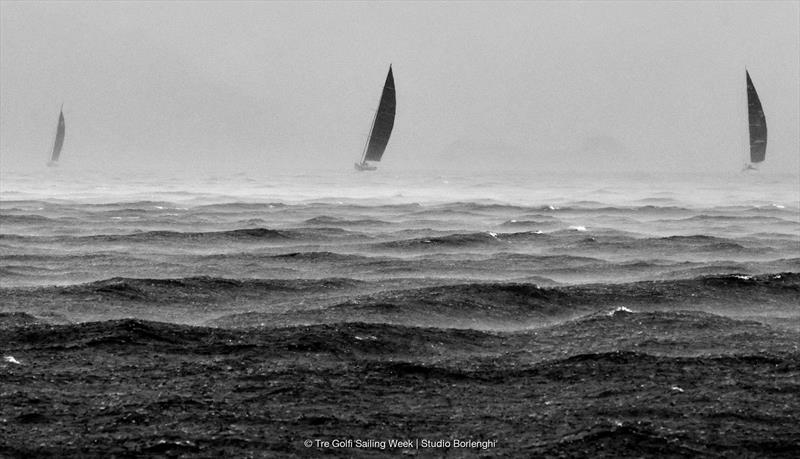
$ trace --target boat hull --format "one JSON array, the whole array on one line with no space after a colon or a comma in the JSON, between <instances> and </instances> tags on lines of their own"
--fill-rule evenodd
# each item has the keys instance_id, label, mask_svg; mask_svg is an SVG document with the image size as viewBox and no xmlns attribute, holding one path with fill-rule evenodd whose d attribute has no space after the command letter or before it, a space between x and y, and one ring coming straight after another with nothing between
<instances>
[{"instance_id":1,"label":"boat hull","mask_svg":"<svg viewBox=\"0 0 800 459\"><path fill-rule=\"evenodd\" d=\"M354 166L357 171L372 171L377 170L377 167L370 165L366 163L354 163Z\"/></svg>"}]
</instances>

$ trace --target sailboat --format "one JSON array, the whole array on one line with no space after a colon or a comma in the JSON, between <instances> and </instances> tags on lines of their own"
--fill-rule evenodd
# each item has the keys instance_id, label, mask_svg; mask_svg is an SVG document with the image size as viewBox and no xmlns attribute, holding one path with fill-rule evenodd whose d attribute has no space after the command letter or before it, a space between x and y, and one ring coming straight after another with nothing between
<instances>
[{"instance_id":1,"label":"sailboat","mask_svg":"<svg viewBox=\"0 0 800 459\"><path fill-rule=\"evenodd\" d=\"M396 108L395 89L393 74L391 65L390 65L379 104L371 127L369 136L364 148L360 162L355 163L356 170L363 171L376 170L377 167L368 163L368 161L380 162L387 145L393 128Z\"/></svg>"},{"instance_id":2,"label":"sailboat","mask_svg":"<svg viewBox=\"0 0 800 459\"><path fill-rule=\"evenodd\" d=\"M63 114L63 103L60 112L55 139L50 161L48 162L48 166L56 166L58 162L63 145L64 141L65 133L65 122Z\"/></svg>"},{"instance_id":3,"label":"sailboat","mask_svg":"<svg viewBox=\"0 0 800 459\"><path fill-rule=\"evenodd\" d=\"M763 162L765 157L767 142L767 127L766 120L761 103L748 71L746 70L749 136L750 154L749 163L746 163L744 170L757 170L757 164Z\"/></svg>"}]
</instances>

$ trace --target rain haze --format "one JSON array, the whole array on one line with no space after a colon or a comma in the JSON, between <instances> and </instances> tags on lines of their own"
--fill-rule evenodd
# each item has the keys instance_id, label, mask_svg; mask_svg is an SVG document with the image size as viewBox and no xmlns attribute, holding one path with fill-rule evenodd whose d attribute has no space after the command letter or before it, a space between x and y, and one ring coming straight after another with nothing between
<instances>
[{"instance_id":1,"label":"rain haze","mask_svg":"<svg viewBox=\"0 0 800 459\"><path fill-rule=\"evenodd\" d=\"M783 457L800 447L800 66L800 2L549 2L222 2L202 1L0 2L0 457L190 457L427 456L558 457Z\"/></svg>"},{"instance_id":2,"label":"rain haze","mask_svg":"<svg viewBox=\"0 0 800 459\"><path fill-rule=\"evenodd\" d=\"M746 146L745 66L749 70L762 101L770 129L765 174L800 170L800 7L798 2L463 2L441 3L403 2L4 2L0 3L0 160L4 169L39 168L46 162L60 106L63 102L68 129L63 166L80 168L256 171L349 169L361 152L390 62L393 66L397 89L397 118L382 170L430 168L444 172L465 168L587 172L620 170L716 172L738 170L744 161Z\"/></svg>"}]
</instances>

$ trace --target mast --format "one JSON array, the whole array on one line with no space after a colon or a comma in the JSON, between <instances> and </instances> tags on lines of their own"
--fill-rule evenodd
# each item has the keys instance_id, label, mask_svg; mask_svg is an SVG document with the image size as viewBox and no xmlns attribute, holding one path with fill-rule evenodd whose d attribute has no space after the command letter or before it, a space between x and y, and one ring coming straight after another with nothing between
<instances>
[{"instance_id":1,"label":"mast","mask_svg":"<svg viewBox=\"0 0 800 459\"><path fill-rule=\"evenodd\" d=\"M364 146L360 162L362 164L364 164L366 160L365 159L368 147L370 142L377 118L378 113L380 109L380 99L379 101L378 108L375 110L371 127Z\"/></svg>"},{"instance_id":2,"label":"mast","mask_svg":"<svg viewBox=\"0 0 800 459\"><path fill-rule=\"evenodd\" d=\"M740 119L740 143L741 153L744 160L744 168L747 169L750 165L749 142L749 113L747 92L746 88L744 92L739 89L739 101L741 109L740 114L744 115ZM748 73L746 65L745 67L745 73ZM747 83L745 80L745 87Z\"/></svg>"}]
</instances>

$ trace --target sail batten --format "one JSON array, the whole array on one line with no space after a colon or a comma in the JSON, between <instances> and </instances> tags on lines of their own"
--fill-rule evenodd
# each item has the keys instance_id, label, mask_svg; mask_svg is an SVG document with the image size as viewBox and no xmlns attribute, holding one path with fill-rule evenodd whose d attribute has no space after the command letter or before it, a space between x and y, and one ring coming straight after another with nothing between
<instances>
[{"instance_id":1,"label":"sail batten","mask_svg":"<svg viewBox=\"0 0 800 459\"><path fill-rule=\"evenodd\" d=\"M760 99L751 79L749 72L746 71L748 110L750 157L751 163L758 163L764 161L765 157L767 141L767 126L765 117Z\"/></svg>"},{"instance_id":2,"label":"sail batten","mask_svg":"<svg viewBox=\"0 0 800 459\"><path fill-rule=\"evenodd\" d=\"M56 163L59 159L63 146L65 135L65 120L63 114L63 108L60 112L54 144L51 156L51 163Z\"/></svg>"},{"instance_id":3,"label":"sail batten","mask_svg":"<svg viewBox=\"0 0 800 459\"><path fill-rule=\"evenodd\" d=\"M391 66L390 66L383 89L380 101L370 131L369 138L365 147L362 159L360 164L365 165L366 161L380 161L386 149L393 128L395 116L396 108L395 88L393 74Z\"/></svg>"}]
</instances>

